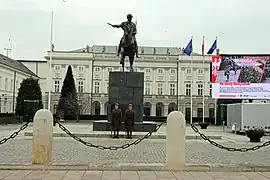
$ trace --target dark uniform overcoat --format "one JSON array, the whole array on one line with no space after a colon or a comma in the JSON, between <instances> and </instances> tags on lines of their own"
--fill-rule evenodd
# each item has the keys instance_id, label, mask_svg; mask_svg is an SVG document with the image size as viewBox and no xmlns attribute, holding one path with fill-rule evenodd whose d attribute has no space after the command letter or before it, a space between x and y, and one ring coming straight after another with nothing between
<instances>
[{"instance_id":1,"label":"dark uniform overcoat","mask_svg":"<svg viewBox=\"0 0 270 180\"><path fill-rule=\"evenodd\" d=\"M113 130L115 131L119 131L121 122L122 120L122 113L121 109L113 109L112 114L112 122L111 120Z\"/></svg>"}]
</instances>

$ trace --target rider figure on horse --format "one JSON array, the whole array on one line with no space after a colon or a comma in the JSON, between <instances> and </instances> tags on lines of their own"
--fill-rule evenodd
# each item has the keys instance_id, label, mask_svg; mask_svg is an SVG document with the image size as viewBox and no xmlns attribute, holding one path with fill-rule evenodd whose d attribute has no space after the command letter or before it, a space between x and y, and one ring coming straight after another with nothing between
<instances>
[{"instance_id":1,"label":"rider figure on horse","mask_svg":"<svg viewBox=\"0 0 270 180\"><path fill-rule=\"evenodd\" d=\"M130 33L132 33L133 40L135 45L135 49L136 57L139 58L138 53L138 47L135 35L137 34L137 31L136 24L132 22L132 17L133 17L130 13L129 15L128 13L127 18L128 21L123 22L119 25L111 25L115 28L122 28L124 31L124 35L121 39L119 44L118 49L117 56L119 56L121 49L124 39L124 36L129 34Z\"/></svg>"}]
</instances>

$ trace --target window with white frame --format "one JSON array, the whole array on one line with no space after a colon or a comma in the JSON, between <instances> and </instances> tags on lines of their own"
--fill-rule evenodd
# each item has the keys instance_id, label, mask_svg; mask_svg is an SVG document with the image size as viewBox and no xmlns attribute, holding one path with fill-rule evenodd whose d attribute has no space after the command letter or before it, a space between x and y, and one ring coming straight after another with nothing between
<instances>
[{"instance_id":1,"label":"window with white frame","mask_svg":"<svg viewBox=\"0 0 270 180\"><path fill-rule=\"evenodd\" d=\"M203 96L203 84L199 84L197 85L198 89L198 96Z\"/></svg>"},{"instance_id":2,"label":"window with white frame","mask_svg":"<svg viewBox=\"0 0 270 180\"><path fill-rule=\"evenodd\" d=\"M54 68L57 72L58 71L61 69L61 66L59 65L55 65Z\"/></svg>"},{"instance_id":3,"label":"window with white frame","mask_svg":"<svg viewBox=\"0 0 270 180\"><path fill-rule=\"evenodd\" d=\"M190 74L191 72L191 68L187 68L186 71L187 74Z\"/></svg>"},{"instance_id":4,"label":"window with white frame","mask_svg":"<svg viewBox=\"0 0 270 180\"><path fill-rule=\"evenodd\" d=\"M171 74L175 74L176 73L176 69L171 69L170 72Z\"/></svg>"},{"instance_id":5,"label":"window with white frame","mask_svg":"<svg viewBox=\"0 0 270 180\"><path fill-rule=\"evenodd\" d=\"M100 72L101 68L100 67L96 67L95 70L96 72Z\"/></svg>"},{"instance_id":6,"label":"window with white frame","mask_svg":"<svg viewBox=\"0 0 270 180\"><path fill-rule=\"evenodd\" d=\"M84 66L78 66L78 70L81 72L84 71Z\"/></svg>"},{"instance_id":7,"label":"window with white frame","mask_svg":"<svg viewBox=\"0 0 270 180\"><path fill-rule=\"evenodd\" d=\"M210 84L209 87L209 95L212 96L212 84Z\"/></svg>"},{"instance_id":8,"label":"window with white frame","mask_svg":"<svg viewBox=\"0 0 270 180\"><path fill-rule=\"evenodd\" d=\"M7 92L8 88L8 78L5 78L5 89Z\"/></svg>"},{"instance_id":9,"label":"window with white frame","mask_svg":"<svg viewBox=\"0 0 270 180\"><path fill-rule=\"evenodd\" d=\"M163 94L163 83L158 83L158 93L156 94L161 95Z\"/></svg>"},{"instance_id":10,"label":"window with white frame","mask_svg":"<svg viewBox=\"0 0 270 180\"><path fill-rule=\"evenodd\" d=\"M79 93L83 93L84 91L84 82L82 81L78 81L78 91Z\"/></svg>"},{"instance_id":11,"label":"window with white frame","mask_svg":"<svg viewBox=\"0 0 270 180\"><path fill-rule=\"evenodd\" d=\"M99 93L100 91L100 82L95 82L94 85L94 93Z\"/></svg>"},{"instance_id":12,"label":"window with white frame","mask_svg":"<svg viewBox=\"0 0 270 180\"><path fill-rule=\"evenodd\" d=\"M113 70L113 68L109 67L108 70L108 72L112 72Z\"/></svg>"},{"instance_id":13,"label":"window with white frame","mask_svg":"<svg viewBox=\"0 0 270 180\"><path fill-rule=\"evenodd\" d=\"M198 69L198 73L201 74L203 74L203 69Z\"/></svg>"},{"instance_id":14,"label":"window with white frame","mask_svg":"<svg viewBox=\"0 0 270 180\"><path fill-rule=\"evenodd\" d=\"M162 74L163 73L163 69L162 68L158 68L158 70L157 70L159 74Z\"/></svg>"},{"instance_id":15,"label":"window with white frame","mask_svg":"<svg viewBox=\"0 0 270 180\"><path fill-rule=\"evenodd\" d=\"M190 96L191 94L191 84L186 84L186 89L185 90L186 94L185 92L186 96Z\"/></svg>"},{"instance_id":16,"label":"window with white frame","mask_svg":"<svg viewBox=\"0 0 270 180\"><path fill-rule=\"evenodd\" d=\"M169 88L170 86L170 95L173 95L171 96L176 95L176 84L170 84Z\"/></svg>"},{"instance_id":17,"label":"window with white frame","mask_svg":"<svg viewBox=\"0 0 270 180\"><path fill-rule=\"evenodd\" d=\"M145 95L150 95L151 91L150 93L151 89L151 84L149 83L145 83Z\"/></svg>"},{"instance_id":18,"label":"window with white frame","mask_svg":"<svg viewBox=\"0 0 270 180\"><path fill-rule=\"evenodd\" d=\"M0 91L2 88L2 77L0 75Z\"/></svg>"},{"instance_id":19,"label":"window with white frame","mask_svg":"<svg viewBox=\"0 0 270 180\"><path fill-rule=\"evenodd\" d=\"M54 92L58 92L56 93L60 92L60 81L59 80L55 80L54 83Z\"/></svg>"},{"instance_id":20,"label":"window with white frame","mask_svg":"<svg viewBox=\"0 0 270 180\"><path fill-rule=\"evenodd\" d=\"M150 73L151 71L151 69L150 68L146 68L145 71L146 73Z\"/></svg>"}]
</instances>

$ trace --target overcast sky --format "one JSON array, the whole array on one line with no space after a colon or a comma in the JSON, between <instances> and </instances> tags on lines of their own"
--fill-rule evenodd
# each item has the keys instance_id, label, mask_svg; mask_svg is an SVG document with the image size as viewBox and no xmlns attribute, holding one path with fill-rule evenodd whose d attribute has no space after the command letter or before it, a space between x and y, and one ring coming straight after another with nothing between
<instances>
[{"instance_id":1,"label":"overcast sky","mask_svg":"<svg viewBox=\"0 0 270 180\"><path fill-rule=\"evenodd\" d=\"M61 0L0 0L0 53L6 54L4 48L9 46L8 39L11 38L12 46L11 57L17 59L42 59L49 49L50 41L50 21L51 11L54 10L54 29L53 44L55 44L55 50L70 50L85 47L87 44L92 45L117 45L122 34L122 30L109 27L106 23L120 23L126 19L126 14L131 13L138 20L138 32L137 39L139 46L172 46L181 47L185 46L193 35L193 47L195 52L201 53L202 35L206 36L205 43L205 52L211 46L217 35L218 37L218 46L222 53L270 53L270 37L269 33L270 25L270 0L163 0L66 0L66 3Z\"/></svg>"}]
</instances>

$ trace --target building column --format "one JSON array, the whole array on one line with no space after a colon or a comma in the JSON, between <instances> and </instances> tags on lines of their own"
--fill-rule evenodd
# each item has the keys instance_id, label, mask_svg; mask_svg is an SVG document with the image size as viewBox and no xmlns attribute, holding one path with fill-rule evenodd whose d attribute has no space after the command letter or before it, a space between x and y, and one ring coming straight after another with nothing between
<instances>
[{"instance_id":1,"label":"building column","mask_svg":"<svg viewBox=\"0 0 270 180\"><path fill-rule=\"evenodd\" d=\"M169 109L168 104L164 104L164 116L167 116L168 114L168 107Z\"/></svg>"},{"instance_id":2,"label":"building column","mask_svg":"<svg viewBox=\"0 0 270 180\"><path fill-rule=\"evenodd\" d=\"M100 105L100 115L104 115L105 114L104 109L104 103L101 102Z\"/></svg>"},{"instance_id":3,"label":"building column","mask_svg":"<svg viewBox=\"0 0 270 180\"><path fill-rule=\"evenodd\" d=\"M152 116L156 116L156 104L151 104L151 110L150 115Z\"/></svg>"}]
</instances>

